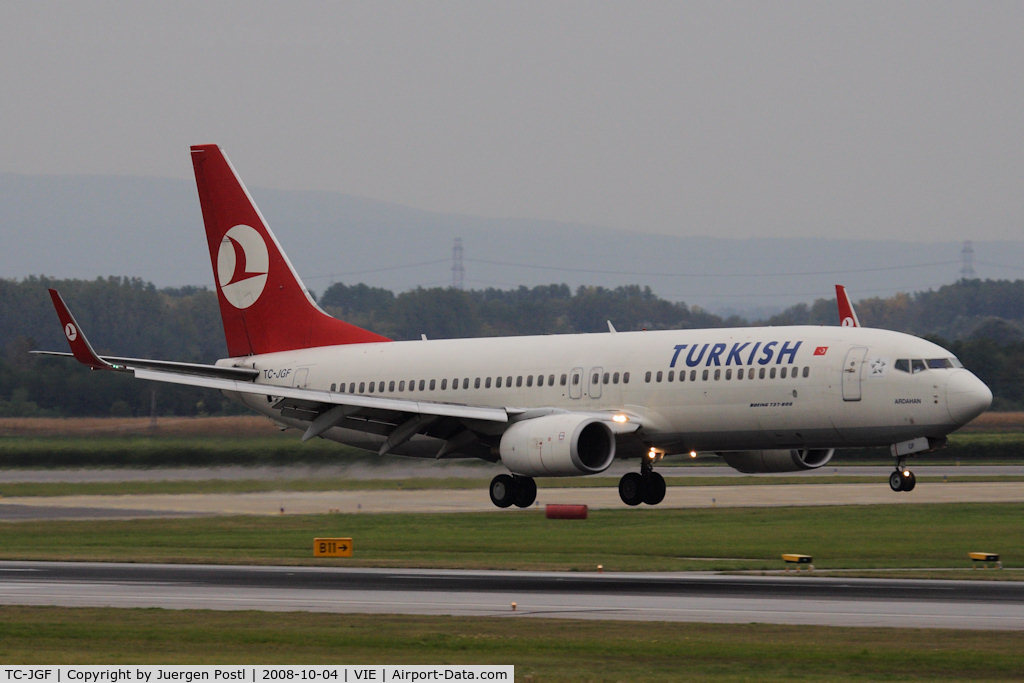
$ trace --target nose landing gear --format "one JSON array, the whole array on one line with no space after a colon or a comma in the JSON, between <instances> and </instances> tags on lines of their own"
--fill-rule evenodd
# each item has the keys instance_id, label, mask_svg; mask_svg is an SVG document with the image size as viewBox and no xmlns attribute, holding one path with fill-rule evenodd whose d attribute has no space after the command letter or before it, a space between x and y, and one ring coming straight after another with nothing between
<instances>
[{"instance_id":1,"label":"nose landing gear","mask_svg":"<svg viewBox=\"0 0 1024 683\"><path fill-rule=\"evenodd\" d=\"M905 468L901 458L895 470L890 474L889 481L890 488L895 492L910 492L916 487L916 477L910 470Z\"/></svg>"}]
</instances>

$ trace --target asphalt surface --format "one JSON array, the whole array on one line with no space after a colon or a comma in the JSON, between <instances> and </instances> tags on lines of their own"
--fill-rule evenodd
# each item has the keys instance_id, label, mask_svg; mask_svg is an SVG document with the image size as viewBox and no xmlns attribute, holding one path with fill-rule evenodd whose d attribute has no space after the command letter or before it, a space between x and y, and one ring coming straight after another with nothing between
<instances>
[{"instance_id":1,"label":"asphalt surface","mask_svg":"<svg viewBox=\"0 0 1024 683\"><path fill-rule=\"evenodd\" d=\"M236 494L185 494L97 495L0 498L0 521L64 519L94 519L197 515L277 515L281 514L485 512L515 514L517 509L499 510L492 505L485 486L476 489L454 490L374 490L240 493ZM660 508L760 507L837 505L1024 502L1024 486L1019 482L921 482L911 493L893 493L885 481L870 483L817 485L813 483L722 486L670 486ZM539 508L547 504L584 504L593 509L625 509L615 487L575 488L547 488L548 481L542 481L535 506Z\"/></svg>"},{"instance_id":2,"label":"asphalt surface","mask_svg":"<svg viewBox=\"0 0 1024 683\"><path fill-rule=\"evenodd\" d=\"M1024 630L1024 582L934 581L819 578L810 576L727 576L708 574L607 574L417 570L23 562L0 562L0 604L135 607L194 609L426 614L476 616L571 618L730 623L769 623L850 626Z\"/></svg>"}]
</instances>

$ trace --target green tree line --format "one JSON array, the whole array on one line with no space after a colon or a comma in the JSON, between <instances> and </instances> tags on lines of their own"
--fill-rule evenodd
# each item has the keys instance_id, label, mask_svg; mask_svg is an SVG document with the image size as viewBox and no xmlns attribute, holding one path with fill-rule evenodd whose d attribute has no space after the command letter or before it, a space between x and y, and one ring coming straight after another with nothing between
<instances>
[{"instance_id":1,"label":"green tree line","mask_svg":"<svg viewBox=\"0 0 1024 683\"><path fill-rule=\"evenodd\" d=\"M225 414L242 410L217 392L140 382L112 373L92 373L73 361L30 355L30 349L68 350L46 290L58 287L100 354L210 362L226 354L216 297L212 290L193 287L160 289L139 279L111 277L88 280L58 280L35 276L18 281L0 280L0 416L149 415L153 405L160 415ZM331 314L395 339L441 338L606 331L610 319L618 330L706 328L749 324L738 317L724 319L695 307L658 298L648 287L579 287L574 291L565 284L512 289L457 290L450 288L417 289L399 293L362 284L333 284L318 301ZM952 350L994 390L996 409L1024 409L1024 282L966 280L934 290L859 301L856 305L862 324L925 336ZM769 319L750 324L836 324L835 299L818 299L811 304L798 304Z\"/></svg>"}]
</instances>

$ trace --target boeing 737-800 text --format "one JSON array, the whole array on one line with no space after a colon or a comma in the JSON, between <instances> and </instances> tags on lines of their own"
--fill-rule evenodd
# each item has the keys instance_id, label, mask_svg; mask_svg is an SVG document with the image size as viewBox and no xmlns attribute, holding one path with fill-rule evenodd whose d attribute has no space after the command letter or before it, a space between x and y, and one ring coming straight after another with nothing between
<instances>
[{"instance_id":1,"label":"boeing 737-800 text","mask_svg":"<svg viewBox=\"0 0 1024 683\"><path fill-rule=\"evenodd\" d=\"M276 422L303 431L302 441L319 436L379 453L432 458L472 457L501 462L510 472L494 477L489 492L495 505L528 507L537 498L534 477L590 475L605 471L616 458L638 458L641 466L621 478L618 491L625 504L658 504L665 496L665 481L653 468L663 455L701 451L718 453L730 466L745 472L792 471L822 467L838 448L889 445L897 463L889 483L895 491L911 491L916 479L904 466L906 456L940 447L948 434L990 407L992 392L948 351L933 343L905 334L868 328L807 326L620 332L497 338L394 341L326 315L311 298L226 156L216 145L199 145L191 151L229 357L207 365L97 355L58 293L50 291L71 349L71 355L92 368L130 373L137 378L217 389Z\"/></svg>"}]
</instances>

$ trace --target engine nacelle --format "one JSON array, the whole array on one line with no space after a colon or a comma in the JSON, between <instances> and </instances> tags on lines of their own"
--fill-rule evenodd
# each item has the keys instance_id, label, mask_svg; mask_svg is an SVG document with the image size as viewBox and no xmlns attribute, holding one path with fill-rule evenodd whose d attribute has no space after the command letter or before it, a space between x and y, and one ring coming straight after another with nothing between
<instances>
[{"instance_id":1,"label":"engine nacelle","mask_svg":"<svg viewBox=\"0 0 1024 683\"><path fill-rule=\"evenodd\" d=\"M835 449L774 449L768 450L725 452L719 453L729 466L743 473L787 472L819 468L831 460Z\"/></svg>"},{"instance_id":2,"label":"engine nacelle","mask_svg":"<svg viewBox=\"0 0 1024 683\"><path fill-rule=\"evenodd\" d=\"M528 476L573 476L600 473L609 467L614 459L616 447L615 438L609 426L599 419L569 413L548 415L525 420L511 425L502 436L499 447L501 461L512 473Z\"/></svg>"}]
</instances>

